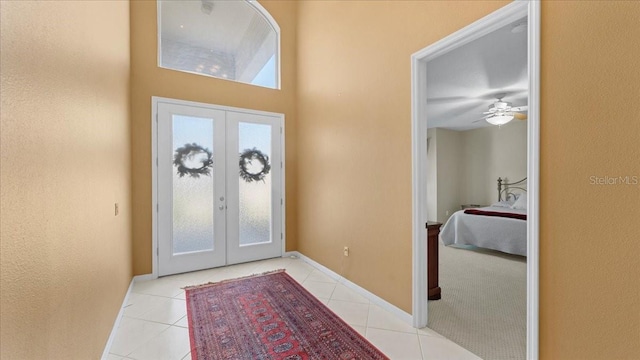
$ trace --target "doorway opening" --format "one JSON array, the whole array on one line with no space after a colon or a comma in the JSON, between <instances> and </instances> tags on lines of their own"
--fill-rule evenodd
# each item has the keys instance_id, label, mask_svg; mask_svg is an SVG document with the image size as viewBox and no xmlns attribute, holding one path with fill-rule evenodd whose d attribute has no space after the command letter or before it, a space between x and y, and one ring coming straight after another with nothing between
<instances>
[{"instance_id":1,"label":"doorway opening","mask_svg":"<svg viewBox=\"0 0 640 360\"><path fill-rule=\"evenodd\" d=\"M525 102L528 106L527 119L527 139L526 160L527 191L525 197L527 201L526 242L527 263L526 268L526 353L527 359L538 359L538 291L539 255L538 251L539 205L539 64L540 3L535 1L517 1L508 5L428 47L412 55L412 138L413 174L413 327L423 327L428 325L428 312L427 299L428 295L427 268L427 231L425 224L430 220L427 183L429 163L427 157L427 146L429 134L429 126L428 103L428 62L499 29L526 17L527 21L525 28L527 35L527 68L528 90ZM446 296L446 289L442 288L442 296ZM508 179L514 181L521 179Z\"/></svg>"}]
</instances>

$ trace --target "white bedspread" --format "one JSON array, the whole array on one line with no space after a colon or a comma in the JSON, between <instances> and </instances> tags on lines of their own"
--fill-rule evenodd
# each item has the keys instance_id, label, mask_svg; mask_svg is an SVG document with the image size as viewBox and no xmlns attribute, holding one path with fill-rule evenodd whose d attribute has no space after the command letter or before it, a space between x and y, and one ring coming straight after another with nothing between
<instances>
[{"instance_id":1,"label":"white bedspread","mask_svg":"<svg viewBox=\"0 0 640 360\"><path fill-rule=\"evenodd\" d=\"M527 244L526 221L524 220L500 217L465 214L463 209L453 214L441 230L440 234L440 238L445 245L469 245L496 250L508 253L525 256L527 255ZM526 214L526 210L509 209L502 207L485 207L476 210L516 213Z\"/></svg>"}]
</instances>

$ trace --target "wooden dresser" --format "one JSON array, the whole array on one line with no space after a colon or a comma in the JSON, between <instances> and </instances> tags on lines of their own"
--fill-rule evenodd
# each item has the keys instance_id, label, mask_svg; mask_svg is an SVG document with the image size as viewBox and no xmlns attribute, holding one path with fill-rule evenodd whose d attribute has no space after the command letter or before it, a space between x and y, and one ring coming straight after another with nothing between
<instances>
[{"instance_id":1,"label":"wooden dresser","mask_svg":"<svg viewBox=\"0 0 640 360\"><path fill-rule=\"evenodd\" d=\"M428 245L427 243L428 255L428 300L436 300L441 299L441 289L439 286L438 274L439 262L439 234L442 223L436 222L427 222L426 226L428 235L427 237Z\"/></svg>"}]
</instances>

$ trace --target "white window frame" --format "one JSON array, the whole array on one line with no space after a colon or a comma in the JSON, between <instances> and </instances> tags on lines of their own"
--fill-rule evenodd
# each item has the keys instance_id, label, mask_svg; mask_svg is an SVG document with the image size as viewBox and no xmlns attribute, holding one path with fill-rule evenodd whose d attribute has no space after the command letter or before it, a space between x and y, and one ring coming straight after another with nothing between
<instances>
[{"instance_id":1,"label":"white window frame","mask_svg":"<svg viewBox=\"0 0 640 360\"><path fill-rule=\"evenodd\" d=\"M267 10L256 0L242 0L249 4L252 7L266 20L276 33L276 56L275 60L276 76L275 81L276 83L274 88L266 87L270 89L281 90L281 30L277 22ZM161 5L162 1L157 1L157 66L164 69L199 75L217 79L230 81L260 87L265 87L263 86L228 78L218 77L212 75L200 73L165 67L161 65Z\"/></svg>"}]
</instances>

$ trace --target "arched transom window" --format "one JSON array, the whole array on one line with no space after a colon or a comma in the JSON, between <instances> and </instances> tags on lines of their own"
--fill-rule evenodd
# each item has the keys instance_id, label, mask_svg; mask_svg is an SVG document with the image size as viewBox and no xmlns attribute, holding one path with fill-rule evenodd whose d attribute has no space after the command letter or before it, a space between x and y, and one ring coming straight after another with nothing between
<instances>
[{"instance_id":1,"label":"arched transom window","mask_svg":"<svg viewBox=\"0 0 640 360\"><path fill-rule=\"evenodd\" d=\"M158 29L159 33L158 56L160 67L278 89L280 88L279 73L279 44L280 30L276 22L264 8L255 1L237 0L159 0L158 5Z\"/></svg>"}]
</instances>

